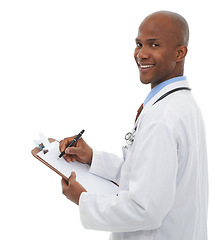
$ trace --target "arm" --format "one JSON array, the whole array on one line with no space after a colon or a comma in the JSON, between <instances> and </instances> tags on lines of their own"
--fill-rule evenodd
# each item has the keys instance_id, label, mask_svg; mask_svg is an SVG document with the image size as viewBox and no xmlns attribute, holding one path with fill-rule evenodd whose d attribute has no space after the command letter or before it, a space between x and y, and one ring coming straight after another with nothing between
<instances>
[{"instance_id":1,"label":"arm","mask_svg":"<svg viewBox=\"0 0 215 240\"><path fill-rule=\"evenodd\" d=\"M94 174L112 181L116 183L119 183L120 177L121 168L123 164L123 159L118 157L117 155L100 151L93 150L93 158L90 170L90 172Z\"/></svg>"},{"instance_id":2,"label":"arm","mask_svg":"<svg viewBox=\"0 0 215 240\"><path fill-rule=\"evenodd\" d=\"M64 157L68 162L73 161L77 161L91 165L90 172L113 181L118 182L120 175L120 168L122 164L123 160L117 157L116 155L103 152L93 151L88 145L82 138L77 142L75 146L69 148L65 148L71 143L75 136L70 138L66 138L60 142L59 147L61 152L66 151ZM64 179L62 179L62 185L63 193L68 199L72 201L78 205L80 196L82 192L86 192L82 185L77 182L75 173L72 173L70 177L68 182Z\"/></svg>"},{"instance_id":3,"label":"arm","mask_svg":"<svg viewBox=\"0 0 215 240\"><path fill-rule=\"evenodd\" d=\"M132 164L130 170L128 185L128 189L120 192L118 196L99 195L94 195L87 193L82 193L80 199L80 212L82 224L85 228L116 232L123 232L143 230L149 230L157 228L161 225L164 218L171 208L174 201L176 187L177 163L177 146L174 129L168 123L162 122L154 122L143 128L138 134L135 139L136 143L132 160Z\"/></svg>"},{"instance_id":4,"label":"arm","mask_svg":"<svg viewBox=\"0 0 215 240\"><path fill-rule=\"evenodd\" d=\"M121 167L123 163L124 162L122 158L120 158L114 154L93 150L82 138L78 141L74 147L65 148L70 144L68 143L71 143L75 136L73 137L63 139L65 140L60 141L60 143L59 147L61 152L65 151L66 155L65 153L64 157L68 162L73 161L77 161L91 165L90 172L101 177L111 180L117 183L119 182L120 177L120 173Z\"/></svg>"}]
</instances>

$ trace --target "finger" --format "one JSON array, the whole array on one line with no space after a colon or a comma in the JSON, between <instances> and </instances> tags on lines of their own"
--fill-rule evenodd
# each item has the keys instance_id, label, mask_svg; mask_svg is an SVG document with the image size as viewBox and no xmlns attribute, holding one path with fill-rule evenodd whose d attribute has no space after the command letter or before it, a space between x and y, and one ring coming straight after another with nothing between
<instances>
[{"instance_id":1,"label":"finger","mask_svg":"<svg viewBox=\"0 0 215 240\"><path fill-rule=\"evenodd\" d=\"M66 181L64 178L62 178L61 183L63 188L67 187L68 185L67 179Z\"/></svg>"},{"instance_id":2,"label":"finger","mask_svg":"<svg viewBox=\"0 0 215 240\"><path fill-rule=\"evenodd\" d=\"M64 157L67 162L72 162L70 161L75 162L77 160L77 156L75 155L64 155Z\"/></svg>"},{"instance_id":3,"label":"finger","mask_svg":"<svg viewBox=\"0 0 215 240\"><path fill-rule=\"evenodd\" d=\"M69 144L69 141L67 137L66 139L65 139L61 142L60 151L63 152Z\"/></svg>"},{"instance_id":4,"label":"finger","mask_svg":"<svg viewBox=\"0 0 215 240\"><path fill-rule=\"evenodd\" d=\"M74 140L75 136L71 137L66 138L60 142L60 150L62 153L73 140ZM76 143L73 145L76 146Z\"/></svg>"},{"instance_id":5,"label":"finger","mask_svg":"<svg viewBox=\"0 0 215 240\"><path fill-rule=\"evenodd\" d=\"M64 155L64 159L68 162L71 162L72 160L72 156L68 155Z\"/></svg>"},{"instance_id":6,"label":"finger","mask_svg":"<svg viewBox=\"0 0 215 240\"><path fill-rule=\"evenodd\" d=\"M59 143L59 150L61 151L62 144L64 140L61 140Z\"/></svg>"}]
</instances>

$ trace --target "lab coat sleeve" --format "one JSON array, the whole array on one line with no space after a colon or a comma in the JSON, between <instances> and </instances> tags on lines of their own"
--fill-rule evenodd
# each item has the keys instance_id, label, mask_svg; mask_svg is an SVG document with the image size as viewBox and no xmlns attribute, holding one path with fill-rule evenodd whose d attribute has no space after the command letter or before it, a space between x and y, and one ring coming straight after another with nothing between
<instances>
[{"instance_id":1,"label":"lab coat sleeve","mask_svg":"<svg viewBox=\"0 0 215 240\"><path fill-rule=\"evenodd\" d=\"M97 151L93 149L93 156L90 172L94 174L115 182L115 183L119 183L120 177L121 167L123 163L123 158L119 158L117 155L105 152L99 151Z\"/></svg>"},{"instance_id":2,"label":"lab coat sleeve","mask_svg":"<svg viewBox=\"0 0 215 240\"><path fill-rule=\"evenodd\" d=\"M175 134L172 126L164 121L151 123L146 127L142 128L136 137L136 147L133 153L132 161L130 178L128 182L128 190L123 190L116 196L85 193L81 194L79 205L81 221L85 228L99 230L115 232L129 232L141 230L151 230L160 227L164 218L171 208L174 201L176 185L177 166L177 146Z\"/></svg>"}]
</instances>

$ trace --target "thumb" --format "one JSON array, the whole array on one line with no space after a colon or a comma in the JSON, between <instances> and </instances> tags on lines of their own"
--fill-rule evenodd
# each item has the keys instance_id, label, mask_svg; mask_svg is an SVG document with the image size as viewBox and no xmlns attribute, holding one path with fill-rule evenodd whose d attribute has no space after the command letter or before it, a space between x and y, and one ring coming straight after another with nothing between
<instances>
[{"instance_id":1,"label":"thumb","mask_svg":"<svg viewBox=\"0 0 215 240\"><path fill-rule=\"evenodd\" d=\"M68 147L67 149L66 147L65 153L67 154L71 154L72 155L73 154L78 155L80 153L80 149L77 147Z\"/></svg>"},{"instance_id":2,"label":"thumb","mask_svg":"<svg viewBox=\"0 0 215 240\"><path fill-rule=\"evenodd\" d=\"M76 181L76 173L74 172L72 172L69 178L69 183L73 181Z\"/></svg>"}]
</instances>

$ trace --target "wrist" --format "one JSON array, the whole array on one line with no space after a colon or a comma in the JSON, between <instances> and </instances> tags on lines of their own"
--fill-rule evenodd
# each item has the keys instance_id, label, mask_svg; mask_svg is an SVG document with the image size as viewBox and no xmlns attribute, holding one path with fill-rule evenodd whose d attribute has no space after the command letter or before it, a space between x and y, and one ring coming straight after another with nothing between
<instances>
[{"instance_id":1,"label":"wrist","mask_svg":"<svg viewBox=\"0 0 215 240\"><path fill-rule=\"evenodd\" d=\"M81 201L82 196L86 193L87 193L86 189L85 191L82 191L79 196L78 201L76 204L79 206Z\"/></svg>"},{"instance_id":2,"label":"wrist","mask_svg":"<svg viewBox=\"0 0 215 240\"><path fill-rule=\"evenodd\" d=\"M93 157L93 150L94 149L90 148L90 157L88 161L88 165L91 166Z\"/></svg>"}]
</instances>

